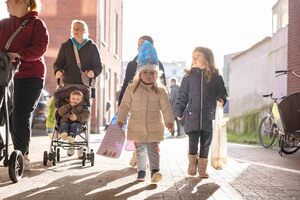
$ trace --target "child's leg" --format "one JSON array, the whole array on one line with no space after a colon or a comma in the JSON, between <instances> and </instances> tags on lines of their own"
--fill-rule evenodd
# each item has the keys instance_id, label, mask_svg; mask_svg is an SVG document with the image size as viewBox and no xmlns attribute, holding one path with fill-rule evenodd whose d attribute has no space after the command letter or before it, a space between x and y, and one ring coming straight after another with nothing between
<instances>
[{"instance_id":1,"label":"child's leg","mask_svg":"<svg viewBox=\"0 0 300 200\"><path fill-rule=\"evenodd\" d=\"M208 158L209 150L210 145L212 140L212 133L210 132L205 131L201 131L200 144L200 153L199 158Z\"/></svg>"},{"instance_id":2,"label":"child's leg","mask_svg":"<svg viewBox=\"0 0 300 200\"><path fill-rule=\"evenodd\" d=\"M136 146L137 162L137 167L138 173L137 180L142 181L144 181L146 176L146 172L147 154L147 147L145 143L142 143L136 142Z\"/></svg>"},{"instance_id":3,"label":"child's leg","mask_svg":"<svg viewBox=\"0 0 300 200\"><path fill-rule=\"evenodd\" d=\"M153 183L157 183L158 182L162 179L162 174L158 171L160 171L160 160L159 147L159 143L157 142L149 142L151 143L147 143L147 148L150 165L151 175L151 180Z\"/></svg>"},{"instance_id":4,"label":"child's leg","mask_svg":"<svg viewBox=\"0 0 300 200\"><path fill-rule=\"evenodd\" d=\"M147 144L147 148L149 160L150 166L150 171L155 170L159 171L160 169L160 162L159 147L159 143L157 142L150 142L148 143Z\"/></svg>"},{"instance_id":5,"label":"child's leg","mask_svg":"<svg viewBox=\"0 0 300 200\"><path fill-rule=\"evenodd\" d=\"M64 140L66 140L67 136L68 138L69 127L69 123L66 122L62 122L59 126L59 130L61 138Z\"/></svg>"},{"instance_id":6,"label":"child's leg","mask_svg":"<svg viewBox=\"0 0 300 200\"><path fill-rule=\"evenodd\" d=\"M76 135L78 135L78 131L81 125L81 123L75 122L73 123L71 123L70 126L70 133L67 139L68 139L69 143L74 143Z\"/></svg>"},{"instance_id":7,"label":"child's leg","mask_svg":"<svg viewBox=\"0 0 300 200\"><path fill-rule=\"evenodd\" d=\"M199 141L200 135L200 131L196 131L188 134L189 140L189 147L188 159L189 161L187 173L192 176L196 175L197 170L198 154L197 156L198 150Z\"/></svg>"},{"instance_id":8,"label":"child's leg","mask_svg":"<svg viewBox=\"0 0 300 200\"><path fill-rule=\"evenodd\" d=\"M207 160L209 152L209 147L211 143L212 139L212 133L210 132L203 131L201 132L200 143L200 152L198 166L198 172L200 177L203 178L208 178L209 176L206 172L206 171L208 160Z\"/></svg>"},{"instance_id":9,"label":"child's leg","mask_svg":"<svg viewBox=\"0 0 300 200\"><path fill-rule=\"evenodd\" d=\"M139 172L141 170L146 171L147 155L147 147L145 143L136 142L136 146L137 160L137 168Z\"/></svg>"},{"instance_id":10,"label":"child's leg","mask_svg":"<svg viewBox=\"0 0 300 200\"><path fill-rule=\"evenodd\" d=\"M70 128L70 134L73 138L77 137L75 136L78 135L79 128L81 127L81 123L75 122L73 123L71 123Z\"/></svg>"}]
</instances>

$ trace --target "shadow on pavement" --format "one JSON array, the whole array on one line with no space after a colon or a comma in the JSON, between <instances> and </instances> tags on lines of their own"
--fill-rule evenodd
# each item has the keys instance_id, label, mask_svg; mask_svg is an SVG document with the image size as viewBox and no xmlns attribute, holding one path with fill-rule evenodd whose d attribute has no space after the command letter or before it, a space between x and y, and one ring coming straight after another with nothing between
<instances>
[{"instance_id":1,"label":"shadow on pavement","mask_svg":"<svg viewBox=\"0 0 300 200\"><path fill-rule=\"evenodd\" d=\"M45 186L36 188L4 199L8 200L23 199L28 199L32 200L37 199L93 199L103 196L105 196L105 199L111 199L106 197L111 197L138 183L136 182L128 183L120 187L115 188L107 190L97 191L106 186L110 183L124 177L130 176L136 172L136 170L131 168L125 168L121 170L112 170L106 171L102 173L97 172L81 175L65 176L61 178L56 180ZM134 195L134 190L127 195ZM123 195L127 196L126 194Z\"/></svg>"},{"instance_id":2,"label":"shadow on pavement","mask_svg":"<svg viewBox=\"0 0 300 200\"><path fill-rule=\"evenodd\" d=\"M174 185L170 187L163 192L154 194L150 196L147 197L147 199L179 199L183 200L184 199L188 200L197 199L205 200L211 197L212 194L220 188L221 187L217 184L213 182L201 181L203 180L197 177L192 177L190 178L186 178L182 179L174 184Z\"/></svg>"}]
</instances>

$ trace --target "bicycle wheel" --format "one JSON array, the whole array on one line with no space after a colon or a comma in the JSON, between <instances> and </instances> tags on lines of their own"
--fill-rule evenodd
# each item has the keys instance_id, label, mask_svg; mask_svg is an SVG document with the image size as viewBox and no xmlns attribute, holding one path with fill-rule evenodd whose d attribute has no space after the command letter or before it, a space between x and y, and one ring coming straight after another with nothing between
<instances>
[{"instance_id":1,"label":"bicycle wheel","mask_svg":"<svg viewBox=\"0 0 300 200\"><path fill-rule=\"evenodd\" d=\"M300 139L295 136L292 134L287 134L282 137L283 142L282 140L280 143L280 147L282 152L286 154L292 154L298 151L300 147L299 145L300 143Z\"/></svg>"},{"instance_id":2,"label":"bicycle wheel","mask_svg":"<svg viewBox=\"0 0 300 200\"><path fill-rule=\"evenodd\" d=\"M274 129L274 121L272 117L266 116L261 120L259 128L259 137L260 143L264 148L268 148L272 146L275 140L276 135Z\"/></svg>"}]
</instances>

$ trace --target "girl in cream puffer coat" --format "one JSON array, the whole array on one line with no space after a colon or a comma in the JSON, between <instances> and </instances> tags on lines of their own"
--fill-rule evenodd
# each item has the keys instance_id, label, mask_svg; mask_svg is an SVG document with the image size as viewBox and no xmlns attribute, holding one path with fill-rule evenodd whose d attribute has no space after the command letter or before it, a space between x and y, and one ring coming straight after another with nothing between
<instances>
[{"instance_id":1,"label":"girl in cream puffer coat","mask_svg":"<svg viewBox=\"0 0 300 200\"><path fill-rule=\"evenodd\" d=\"M173 131L173 115L167 91L163 85L159 83L159 74L158 65L150 63L142 64L138 68L132 84L129 85L126 90L118 111L119 112L117 120L117 124L122 127L129 113L127 139L133 141L134 141L136 145L138 175L137 179L144 182L146 174L146 170L147 152L149 158L152 182L158 182L163 177L159 172L160 168L159 161L159 142L163 140L164 124L169 131ZM145 41L143 45L149 45L149 42ZM147 48L154 48L151 46Z\"/></svg>"}]
</instances>

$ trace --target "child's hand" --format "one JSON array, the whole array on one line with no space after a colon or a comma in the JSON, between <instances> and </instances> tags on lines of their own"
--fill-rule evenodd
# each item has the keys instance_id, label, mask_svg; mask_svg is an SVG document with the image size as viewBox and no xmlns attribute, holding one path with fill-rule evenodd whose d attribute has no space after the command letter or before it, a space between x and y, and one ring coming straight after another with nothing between
<instances>
[{"instance_id":1,"label":"child's hand","mask_svg":"<svg viewBox=\"0 0 300 200\"><path fill-rule=\"evenodd\" d=\"M117 124L117 125L120 129L121 127L122 129L123 123L118 121Z\"/></svg>"},{"instance_id":2,"label":"child's hand","mask_svg":"<svg viewBox=\"0 0 300 200\"><path fill-rule=\"evenodd\" d=\"M217 106L218 108L222 108L224 104L224 101L222 99L218 99L217 102Z\"/></svg>"},{"instance_id":3,"label":"child's hand","mask_svg":"<svg viewBox=\"0 0 300 200\"><path fill-rule=\"evenodd\" d=\"M170 133L173 132L174 129L174 125L172 123L168 123L167 122L166 127Z\"/></svg>"},{"instance_id":4,"label":"child's hand","mask_svg":"<svg viewBox=\"0 0 300 200\"><path fill-rule=\"evenodd\" d=\"M177 117L178 120L180 120L184 117Z\"/></svg>"},{"instance_id":5,"label":"child's hand","mask_svg":"<svg viewBox=\"0 0 300 200\"><path fill-rule=\"evenodd\" d=\"M72 113L72 115L71 113L69 119L72 121L76 121L77 120L77 116L76 115Z\"/></svg>"}]
</instances>

